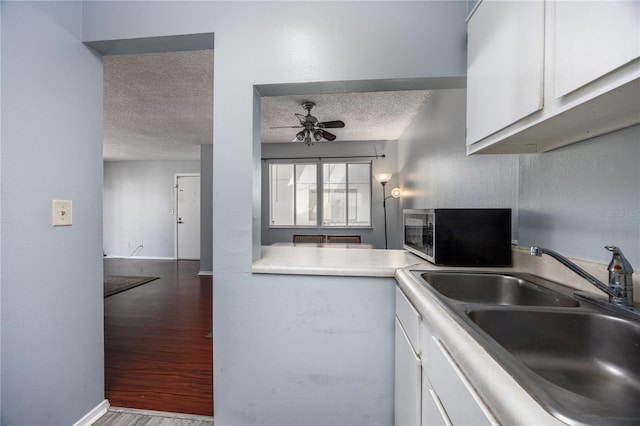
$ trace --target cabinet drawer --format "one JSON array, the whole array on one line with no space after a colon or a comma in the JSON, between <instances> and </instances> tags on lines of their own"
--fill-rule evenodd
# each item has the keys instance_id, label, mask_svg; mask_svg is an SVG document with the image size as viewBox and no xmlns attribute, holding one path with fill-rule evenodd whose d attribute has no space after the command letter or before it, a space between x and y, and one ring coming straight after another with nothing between
<instances>
[{"instance_id":1,"label":"cabinet drawer","mask_svg":"<svg viewBox=\"0 0 640 426\"><path fill-rule=\"evenodd\" d=\"M453 425L490 425L496 423L484 404L478 397L475 391L464 376L441 343L435 336L427 345L428 361L425 367L433 388L443 407L449 419Z\"/></svg>"},{"instance_id":2,"label":"cabinet drawer","mask_svg":"<svg viewBox=\"0 0 640 426\"><path fill-rule=\"evenodd\" d=\"M413 348L415 353L419 355L422 352L419 344L420 315L406 297L397 285L396 288L396 315Z\"/></svg>"}]
</instances>

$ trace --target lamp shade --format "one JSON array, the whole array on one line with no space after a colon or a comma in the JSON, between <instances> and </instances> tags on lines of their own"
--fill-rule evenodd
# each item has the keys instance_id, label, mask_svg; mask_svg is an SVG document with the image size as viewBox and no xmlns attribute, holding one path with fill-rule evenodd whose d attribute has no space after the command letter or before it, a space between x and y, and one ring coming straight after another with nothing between
<instances>
[{"instance_id":1,"label":"lamp shade","mask_svg":"<svg viewBox=\"0 0 640 426\"><path fill-rule=\"evenodd\" d=\"M392 177L392 173L380 173L375 175L374 174L375 179L380 183L384 183L388 182L391 178Z\"/></svg>"},{"instance_id":2,"label":"lamp shade","mask_svg":"<svg viewBox=\"0 0 640 426\"><path fill-rule=\"evenodd\" d=\"M391 196L394 198L398 198L400 197L402 192L400 188L396 187L391 190Z\"/></svg>"}]
</instances>

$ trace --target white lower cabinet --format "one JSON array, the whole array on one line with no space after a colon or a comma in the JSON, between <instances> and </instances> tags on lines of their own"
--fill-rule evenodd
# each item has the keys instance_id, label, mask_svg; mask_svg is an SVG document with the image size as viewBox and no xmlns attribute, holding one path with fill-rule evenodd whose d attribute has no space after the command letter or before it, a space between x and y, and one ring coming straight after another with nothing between
<instances>
[{"instance_id":1,"label":"white lower cabinet","mask_svg":"<svg viewBox=\"0 0 640 426\"><path fill-rule=\"evenodd\" d=\"M423 384L422 391L423 395L422 402L422 408L421 425L426 426L451 426L452 424L438 396L434 390L425 373L423 375Z\"/></svg>"},{"instance_id":2,"label":"white lower cabinet","mask_svg":"<svg viewBox=\"0 0 640 426\"><path fill-rule=\"evenodd\" d=\"M395 426L414 426L420 424L421 410L421 389L422 367L419 351L420 325L420 315L399 288L396 287L395 349Z\"/></svg>"},{"instance_id":3,"label":"white lower cabinet","mask_svg":"<svg viewBox=\"0 0 640 426\"><path fill-rule=\"evenodd\" d=\"M395 426L414 426L420 424L421 410L421 360L415 352L397 317L396 316L395 337L396 341L395 348Z\"/></svg>"},{"instance_id":4,"label":"white lower cabinet","mask_svg":"<svg viewBox=\"0 0 640 426\"><path fill-rule=\"evenodd\" d=\"M427 319L421 317L401 290L397 287L396 292L395 353L395 426L426 425L430 426L449 425L471 425L476 426L498 424L438 337L432 331Z\"/></svg>"},{"instance_id":5,"label":"white lower cabinet","mask_svg":"<svg viewBox=\"0 0 640 426\"><path fill-rule=\"evenodd\" d=\"M437 337L431 336L426 342L426 353L424 353L423 365L424 373L432 387L430 390L433 394L439 413L428 412L424 414L428 417L423 424L437 424L470 425L479 426L497 424L488 410L462 372ZM445 423L441 423L443 416Z\"/></svg>"}]
</instances>

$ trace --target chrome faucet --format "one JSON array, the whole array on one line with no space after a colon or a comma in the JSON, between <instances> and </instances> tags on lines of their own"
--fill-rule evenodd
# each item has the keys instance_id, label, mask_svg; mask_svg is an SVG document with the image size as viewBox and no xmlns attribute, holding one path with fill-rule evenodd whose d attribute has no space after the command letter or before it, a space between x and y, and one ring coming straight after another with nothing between
<instances>
[{"instance_id":1,"label":"chrome faucet","mask_svg":"<svg viewBox=\"0 0 640 426\"><path fill-rule=\"evenodd\" d=\"M608 267L609 275L609 285L605 284L585 271L577 265L565 257L554 251L544 248L533 246L530 251L531 255L538 256L546 254L554 258L574 272L608 295L609 297L609 302L615 305L633 307L633 286L632 275L634 271L630 264L624 256L619 248L614 246L605 246L605 249L613 253L613 257Z\"/></svg>"}]
</instances>

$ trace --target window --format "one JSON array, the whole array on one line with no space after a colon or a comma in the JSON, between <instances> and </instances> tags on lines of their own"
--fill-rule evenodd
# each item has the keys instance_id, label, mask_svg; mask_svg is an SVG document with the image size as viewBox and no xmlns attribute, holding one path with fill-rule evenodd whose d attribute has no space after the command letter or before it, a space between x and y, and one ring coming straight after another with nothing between
<instances>
[{"instance_id":1,"label":"window","mask_svg":"<svg viewBox=\"0 0 640 426\"><path fill-rule=\"evenodd\" d=\"M333 163L271 163L269 172L270 186L270 226L303 227L367 227L371 225L371 163Z\"/></svg>"}]
</instances>

